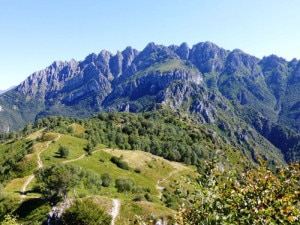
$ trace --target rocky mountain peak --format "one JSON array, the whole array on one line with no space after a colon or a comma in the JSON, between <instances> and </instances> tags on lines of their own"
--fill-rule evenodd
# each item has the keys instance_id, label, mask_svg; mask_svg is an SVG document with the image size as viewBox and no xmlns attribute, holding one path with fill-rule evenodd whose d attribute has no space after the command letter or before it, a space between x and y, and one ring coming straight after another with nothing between
<instances>
[{"instance_id":1,"label":"rocky mountain peak","mask_svg":"<svg viewBox=\"0 0 300 225\"><path fill-rule=\"evenodd\" d=\"M231 52L230 52L227 58L226 63L227 72L230 73L232 73L238 70L240 70L244 68L249 68L252 70L255 68L260 60L257 58L246 53L239 49L235 49Z\"/></svg>"},{"instance_id":2,"label":"rocky mountain peak","mask_svg":"<svg viewBox=\"0 0 300 225\"><path fill-rule=\"evenodd\" d=\"M157 103L164 92L172 85L176 89L181 84L185 84L188 90L190 85L200 85L206 88L208 92L213 91L219 92L223 97L249 107L254 107L265 116L275 121L284 114L292 120L297 121L297 110L292 116L282 110L287 106L282 103L288 99L295 99L289 103L291 108L298 110L297 106L298 98L293 94L298 92L298 83L300 75L300 62L296 60L288 62L281 58L273 55L265 57L261 60L238 49L231 51L226 50L210 42L204 42L196 44L190 49L187 43L183 43L179 46L173 45L168 46L158 45L151 42L140 52L129 46L122 51L118 51L115 55L106 50L102 50L99 54L91 53L82 61L77 62L74 58L69 62L55 61L48 67L31 75L12 92L20 97L19 102L33 101L30 104L41 104L38 113L40 115L47 115L57 111L72 112L77 115L95 113L100 111L119 110L121 105L129 105L131 109L140 110L152 101ZM171 94L174 104L180 106L183 101L181 92L175 92ZM4 109L16 103L10 103L6 105L0 100L0 104ZM295 122L293 126L299 129L300 122ZM158 104L170 101L167 97ZM188 102L194 100L188 98Z\"/></svg>"},{"instance_id":3,"label":"rocky mountain peak","mask_svg":"<svg viewBox=\"0 0 300 225\"><path fill-rule=\"evenodd\" d=\"M135 58L139 53L135 48L134 50L131 46L127 47L123 52L122 50L123 60L122 64L123 72L127 70L128 68L132 63Z\"/></svg>"},{"instance_id":4,"label":"rocky mountain peak","mask_svg":"<svg viewBox=\"0 0 300 225\"><path fill-rule=\"evenodd\" d=\"M276 63L274 64L279 63L286 63L287 61L283 58L273 54L271 54L271 55L263 57L264 58L260 61L265 64L265 63L269 64Z\"/></svg>"},{"instance_id":5,"label":"rocky mountain peak","mask_svg":"<svg viewBox=\"0 0 300 225\"><path fill-rule=\"evenodd\" d=\"M63 65L64 67L64 63L61 61L55 61L51 64L50 68L51 67L55 69L61 69L62 67Z\"/></svg>"},{"instance_id":6,"label":"rocky mountain peak","mask_svg":"<svg viewBox=\"0 0 300 225\"><path fill-rule=\"evenodd\" d=\"M190 50L188 44L184 42L184 44L183 42L175 52L178 54L181 59L186 60L188 59L190 54Z\"/></svg>"},{"instance_id":7,"label":"rocky mountain peak","mask_svg":"<svg viewBox=\"0 0 300 225\"><path fill-rule=\"evenodd\" d=\"M300 61L294 60L288 62L281 58L273 55L265 57L261 60L238 49L231 51L225 50L210 42L197 43L190 49L186 42L179 46L173 45L169 46L157 45L151 42L140 52L130 47L118 52L114 55L105 49L98 54L92 53L83 60L78 62L73 59L69 62L56 61L43 70L35 72L16 88L0 96L0 130L3 123L3 129L9 127L14 130L38 119L52 115L59 115L77 117L88 117L96 113L106 111L123 111L138 112L145 111L155 108L170 108L191 116L197 121L204 123L224 124L220 128L225 130L225 123L234 123L231 118L238 118L245 121L250 128L253 122L257 130L271 140L269 135L264 132L264 124L255 122L254 112L259 113L270 124L277 122L296 131L300 131L300 99ZM288 147L281 147L279 143L275 144L285 151L289 151ZM239 127L239 123L233 126ZM231 121L225 122L226 118ZM300 156L292 156L296 158Z\"/></svg>"},{"instance_id":8,"label":"rocky mountain peak","mask_svg":"<svg viewBox=\"0 0 300 225\"><path fill-rule=\"evenodd\" d=\"M111 57L112 57L112 53L110 53L110 52L106 50L102 50L98 55L97 57L97 61L108 63Z\"/></svg>"},{"instance_id":9,"label":"rocky mountain peak","mask_svg":"<svg viewBox=\"0 0 300 225\"><path fill-rule=\"evenodd\" d=\"M142 52L149 53L154 52L159 50L157 49L161 48L153 42L151 42L147 44L145 48L144 48Z\"/></svg>"},{"instance_id":10,"label":"rocky mountain peak","mask_svg":"<svg viewBox=\"0 0 300 225\"><path fill-rule=\"evenodd\" d=\"M123 70L122 68L123 60L123 56L121 52L119 51L115 54L117 55L112 56L110 60L110 65L111 73L112 73L114 77L118 77L122 74Z\"/></svg>"},{"instance_id":11,"label":"rocky mountain peak","mask_svg":"<svg viewBox=\"0 0 300 225\"><path fill-rule=\"evenodd\" d=\"M85 58L83 62L87 64L88 64L97 60L97 54L93 53L90 54Z\"/></svg>"},{"instance_id":12,"label":"rocky mountain peak","mask_svg":"<svg viewBox=\"0 0 300 225\"><path fill-rule=\"evenodd\" d=\"M139 53L138 51L130 46L129 46L127 47L126 48L126 49L122 51L122 55L127 58L132 58L136 57Z\"/></svg>"},{"instance_id":13,"label":"rocky mountain peak","mask_svg":"<svg viewBox=\"0 0 300 225\"><path fill-rule=\"evenodd\" d=\"M227 55L228 55L228 51L225 50L210 42L203 42L197 44L193 46L190 52L190 56L189 58L198 68L202 73L212 72L213 71L217 71L217 72L222 70L224 66L224 62Z\"/></svg>"},{"instance_id":14,"label":"rocky mountain peak","mask_svg":"<svg viewBox=\"0 0 300 225\"><path fill-rule=\"evenodd\" d=\"M285 59L272 54L272 55L265 57L260 61L260 65L263 65L263 69L266 71L278 70L282 72L285 70L286 70L287 61Z\"/></svg>"}]
</instances>

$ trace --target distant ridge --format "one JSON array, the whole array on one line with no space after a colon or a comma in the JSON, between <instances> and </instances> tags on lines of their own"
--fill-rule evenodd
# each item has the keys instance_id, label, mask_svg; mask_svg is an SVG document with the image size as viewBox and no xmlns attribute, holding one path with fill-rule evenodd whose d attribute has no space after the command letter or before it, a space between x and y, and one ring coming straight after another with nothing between
<instances>
[{"instance_id":1,"label":"distant ridge","mask_svg":"<svg viewBox=\"0 0 300 225\"><path fill-rule=\"evenodd\" d=\"M185 42L179 46L173 45L169 46L159 45L151 42L141 52L129 46L124 51L118 51L115 55L106 50L88 55L83 61L72 60L68 62L56 61L43 70L35 72L15 88L0 96L0 128L3 132L19 129L42 118L50 116L61 116L87 118L98 113L114 111L136 113L164 109L172 110L182 117L187 117L198 123L207 125L213 134L219 134L233 145L240 145L242 149L247 148L253 156L258 149L267 149L274 148L279 149L287 161L300 160L300 61L295 59L288 61L275 55L271 55L260 59L237 49L230 51L222 48L211 42L201 42L190 47ZM272 144L271 148L266 143L260 142L259 138L263 138Z\"/></svg>"}]
</instances>

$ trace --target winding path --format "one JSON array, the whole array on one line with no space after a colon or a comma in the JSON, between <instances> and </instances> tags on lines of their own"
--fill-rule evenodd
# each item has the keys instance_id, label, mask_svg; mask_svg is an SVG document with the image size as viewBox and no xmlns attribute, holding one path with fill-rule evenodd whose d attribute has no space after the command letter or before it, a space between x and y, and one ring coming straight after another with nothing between
<instances>
[{"instance_id":1,"label":"winding path","mask_svg":"<svg viewBox=\"0 0 300 225\"><path fill-rule=\"evenodd\" d=\"M68 163L72 162L77 161L84 158L86 155L87 154L82 154L81 156L75 159L67 160L66 160L61 163ZM101 150L96 150L92 152L92 154L98 152L102 150L100 149Z\"/></svg>"},{"instance_id":2,"label":"winding path","mask_svg":"<svg viewBox=\"0 0 300 225\"><path fill-rule=\"evenodd\" d=\"M166 187L160 186L158 185L171 177L176 173L177 173L183 170L183 167L181 165L174 163L172 163L172 167L173 166L175 170L171 171L168 176L167 178L161 179L157 181L156 189L159 191L158 197L160 200L162 196L162 192L165 188Z\"/></svg>"},{"instance_id":3,"label":"winding path","mask_svg":"<svg viewBox=\"0 0 300 225\"><path fill-rule=\"evenodd\" d=\"M35 175L30 175L27 179L22 188L21 193L21 197L24 198L26 197L26 190L31 181L33 180L34 176ZM46 150L47 150L52 141L48 141L46 144L46 147L37 154L38 162L38 169L42 168L43 166L43 164L41 158L41 153L42 153ZM53 140L55 141L59 140L61 136L61 134L59 134L57 138Z\"/></svg>"},{"instance_id":4,"label":"winding path","mask_svg":"<svg viewBox=\"0 0 300 225\"><path fill-rule=\"evenodd\" d=\"M120 209L120 200L116 199L112 199L113 203L113 206L111 211L110 214L112 217L111 225L115 225L115 220L119 213Z\"/></svg>"},{"instance_id":5,"label":"winding path","mask_svg":"<svg viewBox=\"0 0 300 225\"><path fill-rule=\"evenodd\" d=\"M113 205L111 210L109 214L113 217L112 218L111 225L115 225L115 220L116 218L119 214L120 208L120 204L121 206L120 200L116 199L112 199ZM75 159L67 160L66 160L61 163L68 163L76 161L83 159L86 155L87 154L82 154L81 156ZM100 150L96 150L91 153L95 153L101 151L101 148ZM63 211L63 210L64 209L60 210Z\"/></svg>"},{"instance_id":6,"label":"winding path","mask_svg":"<svg viewBox=\"0 0 300 225\"><path fill-rule=\"evenodd\" d=\"M68 163L73 162L78 160L83 159L86 154L82 154L81 156L75 159L67 160L66 160L61 163Z\"/></svg>"}]
</instances>

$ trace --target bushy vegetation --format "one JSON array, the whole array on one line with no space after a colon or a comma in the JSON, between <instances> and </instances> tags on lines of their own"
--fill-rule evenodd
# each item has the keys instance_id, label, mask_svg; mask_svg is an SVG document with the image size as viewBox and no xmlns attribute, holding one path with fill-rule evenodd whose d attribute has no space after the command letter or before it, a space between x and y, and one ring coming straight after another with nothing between
<instances>
[{"instance_id":1,"label":"bushy vegetation","mask_svg":"<svg viewBox=\"0 0 300 225\"><path fill-rule=\"evenodd\" d=\"M13 216L8 214L9 215L6 215L4 219L1 223L1 225L20 225L17 223L17 219Z\"/></svg>"},{"instance_id":2,"label":"bushy vegetation","mask_svg":"<svg viewBox=\"0 0 300 225\"><path fill-rule=\"evenodd\" d=\"M80 138L86 139L87 143L85 149L90 156L98 144L102 144L112 148L134 150L142 150L165 158L172 161L182 162L186 164L200 166L205 160L212 159L216 154L216 152L221 152L224 156L228 165L241 168L251 167L254 159L253 156L258 149L249 144L231 144L230 140L236 142L237 140L229 136L233 134L229 133L228 139L225 139L207 126L199 124L190 118L180 116L170 110L164 109L155 111L135 114L131 113L119 113L115 112L98 114L93 117L88 119L70 118L66 118L59 116L52 116L47 118L39 119L33 124L21 131L13 134L15 138L21 137L30 131L30 133L43 128L45 132L54 132L71 135ZM271 164L282 163L281 155L272 155L272 159ZM8 140L12 134L2 134L3 140ZM82 127L82 132L77 132L75 128L77 125Z\"/></svg>"},{"instance_id":3,"label":"bushy vegetation","mask_svg":"<svg viewBox=\"0 0 300 225\"><path fill-rule=\"evenodd\" d=\"M276 174L267 169L264 161L260 160L261 164L259 168L246 171L239 179L234 173L223 174L216 166L216 162L208 163L203 173L200 177L194 194L190 198L188 202L179 209L177 216L177 223L181 225L212 224L220 224L224 225L239 224L298 224L300 220L300 168L298 163L292 164L286 168L279 167Z\"/></svg>"},{"instance_id":4,"label":"bushy vegetation","mask_svg":"<svg viewBox=\"0 0 300 225\"><path fill-rule=\"evenodd\" d=\"M102 175L101 173L102 186L105 187L109 187L112 182L112 180L111 176L107 173L103 173Z\"/></svg>"},{"instance_id":5,"label":"bushy vegetation","mask_svg":"<svg viewBox=\"0 0 300 225\"><path fill-rule=\"evenodd\" d=\"M216 137L207 127L198 124L189 119L180 117L171 111L162 109L162 110L136 114L128 113L119 113L115 112L109 113L102 113L88 119L69 118L57 117L52 116L47 118L39 119L31 128L33 131L45 127L47 132L58 132L62 134L67 134L86 139L88 142L86 149L89 156L98 144L106 145L110 148L126 149L131 150L142 150L163 157L168 160L182 162L191 165L198 165L205 160L213 158L215 154L216 150L229 154L233 152L238 152L240 151L221 138ZM84 127L84 133L75 133L72 127L73 132L69 133L71 125L75 123ZM248 159L245 158L238 161L241 167L249 166ZM238 163L229 156L229 163Z\"/></svg>"},{"instance_id":6,"label":"bushy vegetation","mask_svg":"<svg viewBox=\"0 0 300 225\"><path fill-rule=\"evenodd\" d=\"M78 167L70 165L62 164L53 164L48 167L44 167L36 171L35 175L37 179L37 188L42 192L43 196L49 199L61 196L66 198L71 189L76 193L76 188L82 186L83 186L92 193L97 193L101 189L102 181L101 176L91 171L83 171Z\"/></svg>"},{"instance_id":7,"label":"bushy vegetation","mask_svg":"<svg viewBox=\"0 0 300 225\"><path fill-rule=\"evenodd\" d=\"M160 206L165 206L176 211L179 204L184 203L177 213L178 224L276 224L280 223L291 224L299 222L299 164L292 164L287 168L276 168L271 172L261 160L262 166L256 169L252 169L254 164L250 164L238 148L234 147L203 125L194 124L190 119L180 117L167 110L136 114L124 113L114 113L100 114L88 119L53 117L39 119L35 124L28 126L22 131L2 136L4 143L0 145L0 151L3 156L0 160L0 192L10 179L18 177L23 178L32 173L37 167L37 151L46 150L41 157L45 166L35 172L36 184L31 190L36 193L41 193L46 200L61 199L74 191L74 197L79 198L89 195L115 195L137 204L145 201L149 204L155 204L159 201ZM166 164L155 162L154 156L138 165L133 165L128 159L124 152L115 149L141 150L152 153L173 161L178 161L190 165L196 165L201 176L196 184L189 180L195 187L195 192L180 185L184 176L178 176L179 180L167 181L171 176L171 170L179 173L181 169L165 170ZM0 210L0 221L5 220L3 216L18 212L24 208L16 206L20 203L1 195ZM156 166L163 174L152 176L148 184L145 177L145 173L154 173ZM39 130L39 135L33 140L23 138L24 134ZM164 178L163 190L157 191L155 186L160 178ZM203 163L210 160L217 155L222 163L213 162L204 167ZM63 160L68 157L79 160L71 163L79 166L69 164L70 160ZM34 153L34 160L30 160L29 153ZM25 215L22 219L26 220L31 216ZM240 173L242 168L246 168L246 172ZM111 149L99 150L107 146ZM89 154L79 158L84 155L84 149ZM61 163L49 164L53 162L65 162ZM238 168L235 174L233 168ZM45 206L43 213L48 210ZM157 192L162 195L157 197ZM115 170L110 172L111 167ZM44 215L40 212L42 219ZM73 145L78 147L69 147Z\"/></svg>"},{"instance_id":8,"label":"bushy vegetation","mask_svg":"<svg viewBox=\"0 0 300 225\"><path fill-rule=\"evenodd\" d=\"M8 197L1 197L0 202L0 221L3 221L16 218L12 215L12 214L14 210L18 207L19 201L19 199L16 199Z\"/></svg>"},{"instance_id":9,"label":"bushy vegetation","mask_svg":"<svg viewBox=\"0 0 300 225\"><path fill-rule=\"evenodd\" d=\"M24 158L26 154L30 153L31 151L31 146L33 145L33 141L23 140L13 140L9 142L0 146L0 149L2 157L0 159L0 181L1 183L5 183L10 180L17 177L22 177L28 175L31 170L36 166L36 163L32 162L31 162L29 158Z\"/></svg>"},{"instance_id":10,"label":"bushy vegetation","mask_svg":"<svg viewBox=\"0 0 300 225\"><path fill-rule=\"evenodd\" d=\"M120 158L114 156L111 158L111 162L115 164L120 168L125 170L129 170L129 167L127 163L123 161L122 162L122 157L118 157Z\"/></svg>"},{"instance_id":11,"label":"bushy vegetation","mask_svg":"<svg viewBox=\"0 0 300 225\"><path fill-rule=\"evenodd\" d=\"M111 223L111 217L101 209L100 210L99 206L90 199L85 199L81 200L77 200L72 204L70 208L65 211L62 216L62 224L67 225L76 225L80 224L97 225L101 224L104 225L110 225Z\"/></svg>"},{"instance_id":12,"label":"bushy vegetation","mask_svg":"<svg viewBox=\"0 0 300 225\"><path fill-rule=\"evenodd\" d=\"M63 158L67 158L69 155L69 151L70 151L68 147L64 146L60 146L58 150L58 152L60 156L61 157Z\"/></svg>"},{"instance_id":13,"label":"bushy vegetation","mask_svg":"<svg viewBox=\"0 0 300 225\"><path fill-rule=\"evenodd\" d=\"M119 193L120 192L127 192L132 191L135 185L135 183L133 179L129 178L118 178L115 185Z\"/></svg>"}]
</instances>

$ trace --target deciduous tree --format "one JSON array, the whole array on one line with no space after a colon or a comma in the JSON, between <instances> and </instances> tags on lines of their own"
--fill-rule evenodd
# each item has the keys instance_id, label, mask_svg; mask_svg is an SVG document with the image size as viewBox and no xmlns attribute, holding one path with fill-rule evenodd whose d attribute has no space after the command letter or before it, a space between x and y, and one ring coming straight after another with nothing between
<instances>
[{"instance_id":1,"label":"deciduous tree","mask_svg":"<svg viewBox=\"0 0 300 225\"><path fill-rule=\"evenodd\" d=\"M260 160L261 164L259 168L247 171L242 175L242 179L238 179L233 173L225 176L218 170L215 163L209 163L205 169L203 175L200 177L194 197L190 200L191 205L185 205L179 209L177 216L178 224L182 225L207 224L220 224L224 225L228 224L300 224L300 188L299 184L300 172L298 163L291 164L286 168L278 167L278 173L275 174L266 168L266 163Z\"/></svg>"}]
</instances>

